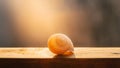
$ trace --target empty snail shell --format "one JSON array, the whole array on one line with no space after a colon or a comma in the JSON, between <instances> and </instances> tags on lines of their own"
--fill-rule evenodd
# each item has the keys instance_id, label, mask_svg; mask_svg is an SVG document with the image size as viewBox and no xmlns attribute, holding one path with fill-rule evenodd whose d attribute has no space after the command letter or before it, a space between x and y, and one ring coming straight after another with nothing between
<instances>
[{"instance_id":1,"label":"empty snail shell","mask_svg":"<svg viewBox=\"0 0 120 68\"><path fill-rule=\"evenodd\" d=\"M56 54L65 55L69 55L73 54L74 49L73 44L69 37L68 37L64 34L57 33L59 34L54 34L51 36L50 37L48 40L48 46L49 50Z\"/></svg>"}]
</instances>

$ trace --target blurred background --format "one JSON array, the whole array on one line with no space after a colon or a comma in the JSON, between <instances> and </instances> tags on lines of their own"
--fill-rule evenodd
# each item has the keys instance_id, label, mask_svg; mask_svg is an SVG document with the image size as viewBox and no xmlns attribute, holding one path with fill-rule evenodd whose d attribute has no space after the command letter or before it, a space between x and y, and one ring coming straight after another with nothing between
<instances>
[{"instance_id":1,"label":"blurred background","mask_svg":"<svg viewBox=\"0 0 120 68\"><path fill-rule=\"evenodd\" d=\"M57 33L63 33L70 37L76 47L95 47L93 46L102 47L119 47L120 45L120 10L119 6L120 2L119 0L0 0L0 47L19 47L23 46L28 47L46 47L47 45L47 41L50 35Z\"/></svg>"}]
</instances>

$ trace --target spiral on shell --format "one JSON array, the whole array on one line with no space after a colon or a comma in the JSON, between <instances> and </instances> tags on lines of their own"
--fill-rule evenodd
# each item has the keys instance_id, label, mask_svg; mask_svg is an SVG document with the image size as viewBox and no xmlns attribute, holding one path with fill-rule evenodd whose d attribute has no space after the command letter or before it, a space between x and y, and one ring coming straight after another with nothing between
<instances>
[{"instance_id":1,"label":"spiral on shell","mask_svg":"<svg viewBox=\"0 0 120 68\"><path fill-rule=\"evenodd\" d=\"M74 49L73 44L69 37L68 37L64 34L57 33L59 34L54 34L51 36L50 37L48 40L48 47L50 51L56 54L63 55L69 55L73 54Z\"/></svg>"}]
</instances>

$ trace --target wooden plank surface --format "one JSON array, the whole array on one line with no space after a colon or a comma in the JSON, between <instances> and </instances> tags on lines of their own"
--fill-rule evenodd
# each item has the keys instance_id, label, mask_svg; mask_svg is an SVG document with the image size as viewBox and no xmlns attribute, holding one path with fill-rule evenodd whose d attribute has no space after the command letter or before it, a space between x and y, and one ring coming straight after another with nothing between
<instances>
[{"instance_id":1,"label":"wooden plank surface","mask_svg":"<svg viewBox=\"0 0 120 68\"><path fill-rule=\"evenodd\" d=\"M55 54L54 54L51 52L50 52L48 48L31 48L33 47L29 48L25 48L21 47L22 48L18 47L20 48L0 48L0 58L55 58L59 57L60 58L120 58L120 48L118 47L78 47L74 48L75 50L73 55L67 56L59 56Z\"/></svg>"},{"instance_id":2,"label":"wooden plank surface","mask_svg":"<svg viewBox=\"0 0 120 68\"><path fill-rule=\"evenodd\" d=\"M48 48L28 48L22 47L20 48L0 48L0 68L120 68L120 48L118 47L86 47L88 48L84 47L76 47L73 55L69 56L59 56L54 54L50 52Z\"/></svg>"}]
</instances>

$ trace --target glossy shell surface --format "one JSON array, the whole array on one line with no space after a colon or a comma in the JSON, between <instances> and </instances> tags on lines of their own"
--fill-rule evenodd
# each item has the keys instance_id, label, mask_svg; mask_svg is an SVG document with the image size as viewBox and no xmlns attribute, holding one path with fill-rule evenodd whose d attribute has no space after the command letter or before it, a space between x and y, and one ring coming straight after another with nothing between
<instances>
[{"instance_id":1,"label":"glossy shell surface","mask_svg":"<svg viewBox=\"0 0 120 68\"><path fill-rule=\"evenodd\" d=\"M50 37L48 40L48 46L49 50L56 54L65 55L69 55L73 54L74 49L73 44L69 37L64 34L59 34L61 33L58 34L54 34L51 36Z\"/></svg>"}]
</instances>

